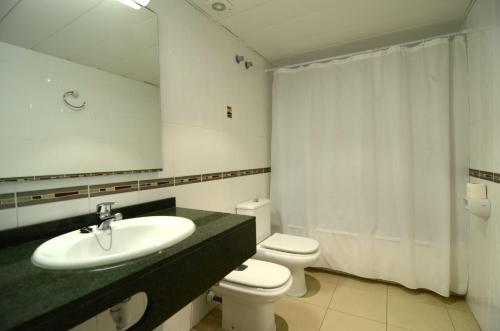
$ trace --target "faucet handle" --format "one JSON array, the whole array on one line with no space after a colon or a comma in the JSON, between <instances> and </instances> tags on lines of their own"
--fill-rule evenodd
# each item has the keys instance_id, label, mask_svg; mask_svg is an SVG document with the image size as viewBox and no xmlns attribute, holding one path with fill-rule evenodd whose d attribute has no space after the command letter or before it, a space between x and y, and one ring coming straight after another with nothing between
<instances>
[{"instance_id":1,"label":"faucet handle","mask_svg":"<svg viewBox=\"0 0 500 331\"><path fill-rule=\"evenodd\" d=\"M112 206L116 203L114 202L104 202L96 205L96 210L97 214L104 215L110 215L111 213Z\"/></svg>"}]
</instances>

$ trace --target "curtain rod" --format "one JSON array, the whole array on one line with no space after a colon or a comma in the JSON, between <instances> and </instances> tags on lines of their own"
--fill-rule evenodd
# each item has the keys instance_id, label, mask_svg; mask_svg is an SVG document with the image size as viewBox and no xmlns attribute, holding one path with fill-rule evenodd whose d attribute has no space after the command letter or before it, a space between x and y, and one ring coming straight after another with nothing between
<instances>
[{"instance_id":1,"label":"curtain rod","mask_svg":"<svg viewBox=\"0 0 500 331\"><path fill-rule=\"evenodd\" d=\"M373 49L356 52L325 58L320 59L311 61L301 62L299 63L266 69L265 72L272 72L281 69L287 68L291 69L312 64L329 62L334 60L348 58L350 57L367 53L370 53L387 49L397 46L407 46L424 42L438 38L448 38L453 37L459 35L465 35L467 31L463 31L457 32L440 35L421 39L413 41L396 44L382 47Z\"/></svg>"}]
</instances>

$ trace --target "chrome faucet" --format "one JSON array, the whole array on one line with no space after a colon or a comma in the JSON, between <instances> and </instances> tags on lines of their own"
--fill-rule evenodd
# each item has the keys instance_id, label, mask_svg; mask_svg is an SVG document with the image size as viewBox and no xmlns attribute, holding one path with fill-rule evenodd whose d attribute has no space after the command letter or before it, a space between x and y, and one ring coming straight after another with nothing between
<instances>
[{"instance_id":1,"label":"chrome faucet","mask_svg":"<svg viewBox=\"0 0 500 331\"><path fill-rule=\"evenodd\" d=\"M119 221L123 219L123 217L121 213L117 213L113 215L112 214L112 206L116 203L114 202L105 202L98 204L96 207L96 213L100 222L101 222L98 227L98 230L107 230L111 229L110 224L115 221Z\"/></svg>"}]
</instances>

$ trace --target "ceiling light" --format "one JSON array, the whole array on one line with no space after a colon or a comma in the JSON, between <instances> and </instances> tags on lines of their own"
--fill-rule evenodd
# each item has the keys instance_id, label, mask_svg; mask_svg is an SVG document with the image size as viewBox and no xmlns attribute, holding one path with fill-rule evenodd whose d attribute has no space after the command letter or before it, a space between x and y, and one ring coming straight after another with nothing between
<instances>
[{"instance_id":1,"label":"ceiling light","mask_svg":"<svg viewBox=\"0 0 500 331\"><path fill-rule=\"evenodd\" d=\"M216 11L222 12L223 11L227 9L225 8L227 8L225 4L221 2L215 2L213 3L212 3L211 7Z\"/></svg>"},{"instance_id":2,"label":"ceiling light","mask_svg":"<svg viewBox=\"0 0 500 331\"><path fill-rule=\"evenodd\" d=\"M150 0L117 0L120 2L132 8L137 10L147 6L149 4Z\"/></svg>"}]
</instances>

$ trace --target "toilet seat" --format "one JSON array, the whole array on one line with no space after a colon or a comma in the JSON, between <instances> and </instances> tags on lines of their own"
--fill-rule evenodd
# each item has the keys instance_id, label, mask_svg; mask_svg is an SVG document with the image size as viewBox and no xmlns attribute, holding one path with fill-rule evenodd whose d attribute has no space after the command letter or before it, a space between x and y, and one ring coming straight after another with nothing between
<instances>
[{"instance_id":1,"label":"toilet seat","mask_svg":"<svg viewBox=\"0 0 500 331\"><path fill-rule=\"evenodd\" d=\"M227 275L211 289L218 295L222 297L222 329L229 331L276 331L276 327L273 303L278 299L284 296L290 289L293 283L293 278L290 271L286 267L268 262L251 259L249 259L242 264L247 268L238 268Z\"/></svg>"},{"instance_id":2,"label":"toilet seat","mask_svg":"<svg viewBox=\"0 0 500 331\"><path fill-rule=\"evenodd\" d=\"M277 288L285 284L290 277L290 272L286 267L272 263L253 259L247 259L241 266L225 276L223 280L231 283L253 288L272 289Z\"/></svg>"},{"instance_id":3,"label":"toilet seat","mask_svg":"<svg viewBox=\"0 0 500 331\"><path fill-rule=\"evenodd\" d=\"M294 254L312 254L316 253L319 249L319 244L316 240L308 238L278 233L275 233L260 243L261 247L271 250Z\"/></svg>"},{"instance_id":4,"label":"toilet seat","mask_svg":"<svg viewBox=\"0 0 500 331\"><path fill-rule=\"evenodd\" d=\"M257 245L257 251L254 258L283 265L291 269L302 267L302 268L310 266L317 261L320 255L319 244L316 240L309 238L283 234L279 233L275 233Z\"/></svg>"},{"instance_id":5,"label":"toilet seat","mask_svg":"<svg viewBox=\"0 0 500 331\"><path fill-rule=\"evenodd\" d=\"M218 284L213 287L214 291L219 294L239 297L243 295L245 300L250 301L272 301L282 296L288 291L292 284L293 279L290 270L284 266L269 262L252 259L249 259L242 264L248 267L241 271L234 270L223 278Z\"/></svg>"},{"instance_id":6,"label":"toilet seat","mask_svg":"<svg viewBox=\"0 0 500 331\"><path fill-rule=\"evenodd\" d=\"M304 295L307 291L304 268L311 266L319 259L320 255L319 243L314 239L276 233L257 245L256 253L254 258L286 266L291 271L293 281L290 289L287 294L293 296L299 297Z\"/></svg>"}]
</instances>

